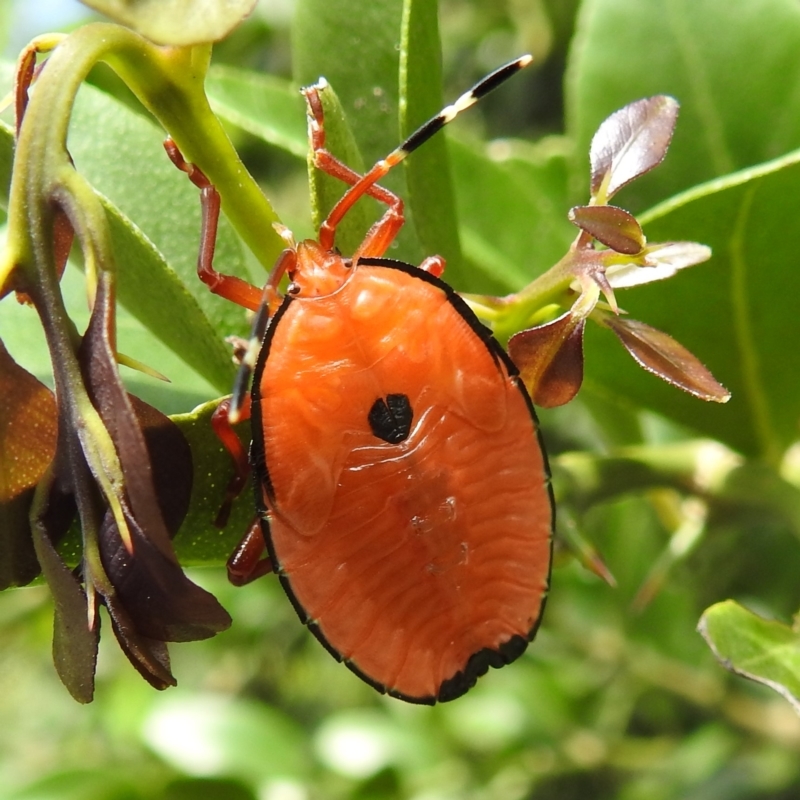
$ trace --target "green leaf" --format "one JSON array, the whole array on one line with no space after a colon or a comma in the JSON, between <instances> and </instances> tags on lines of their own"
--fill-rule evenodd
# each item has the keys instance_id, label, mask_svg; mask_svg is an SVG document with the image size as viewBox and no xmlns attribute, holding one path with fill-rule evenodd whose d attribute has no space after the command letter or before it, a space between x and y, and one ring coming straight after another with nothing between
<instances>
[{"instance_id":1,"label":"green leaf","mask_svg":"<svg viewBox=\"0 0 800 800\"><path fill-rule=\"evenodd\" d=\"M704 185L655 209L641 220L650 241L667 241L680 238L699 241L713 248L711 261L680 272L668 281L636 287L617 296L620 303L633 317L666 332L695 354L732 393L732 399L724 407L703 403L682 394L632 366L617 342L590 327L586 339L586 387L616 398L621 410L632 401L715 438L746 454L760 456L774 464L797 435L798 399L800 395L800 350L785 345L797 327L794 307L780 300L794 281L796 251L794 239L786 233L794 229L800 210L800 150L784 158Z\"/></svg>"},{"instance_id":2,"label":"green leaf","mask_svg":"<svg viewBox=\"0 0 800 800\"><path fill-rule=\"evenodd\" d=\"M790 702L796 711L800 714L800 634L788 626L777 621L764 619L731 600L712 605L704 612L697 627L719 661L728 669L739 675L772 688Z\"/></svg>"},{"instance_id":3,"label":"green leaf","mask_svg":"<svg viewBox=\"0 0 800 800\"><path fill-rule=\"evenodd\" d=\"M465 274L458 232L455 198L446 141L442 135L436 135L411 155L405 163L408 192L407 198L410 219L426 255L441 254L447 262L447 279L457 287L466 287L469 278ZM404 0L400 64L400 128L404 139L441 110L444 104L442 90L441 44L438 27L438 3L434 0Z\"/></svg>"},{"instance_id":4,"label":"green leaf","mask_svg":"<svg viewBox=\"0 0 800 800\"><path fill-rule=\"evenodd\" d=\"M364 172L364 163L337 94L328 83L317 88L323 111L326 149L348 166L359 172ZM313 225L316 231L344 193L344 186L341 181L316 168L310 149L308 155L308 167ZM335 244L345 254L353 254L360 244L370 224L379 214L378 202L363 196L344 217L336 231Z\"/></svg>"},{"instance_id":5,"label":"green leaf","mask_svg":"<svg viewBox=\"0 0 800 800\"><path fill-rule=\"evenodd\" d=\"M567 222L566 175L563 155L551 150L517 147L513 142L506 157L491 158L484 147L451 138L448 143L453 166L462 242L466 256L480 272L470 276L469 290L504 293L520 288L559 260L575 237L575 228Z\"/></svg>"},{"instance_id":6,"label":"green leaf","mask_svg":"<svg viewBox=\"0 0 800 800\"><path fill-rule=\"evenodd\" d=\"M595 130L608 115L634 100L656 94L673 95L681 105L676 132L665 165L629 187L620 195L619 204L637 212L697 183L773 158L800 146L800 95L794 90L800 80L800 20L794 0L751 0L736 6L736 12L717 0L673 0L667 3L650 3L637 0L586 0L581 8L566 84L568 130L575 140L571 187L574 201L585 202L589 182L587 154Z\"/></svg>"},{"instance_id":7,"label":"green leaf","mask_svg":"<svg viewBox=\"0 0 800 800\"><path fill-rule=\"evenodd\" d=\"M205 86L212 108L217 115L268 143L279 147L305 160L308 150L306 127L305 103L297 87L291 82L266 74L228 67L216 66L210 69Z\"/></svg>"},{"instance_id":8,"label":"green leaf","mask_svg":"<svg viewBox=\"0 0 800 800\"><path fill-rule=\"evenodd\" d=\"M196 276L196 262L200 236L200 194L163 154L163 133L145 118L133 112L104 93L85 85L80 91L70 130L69 147L78 168L100 193L108 215L119 272L119 300L149 330L220 392L229 391L234 373L224 336L248 333L244 311L221 298L213 296ZM247 275L241 242L223 218L217 245L217 259L226 272ZM0 122L0 205L7 208L9 179L3 173L3 165L13 158L13 129ZM31 349L30 338L37 325L30 314L23 331L12 324L1 326L13 354L18 348ZM11 308L14 299L6 300L9 316L24 317L24 309ZM24 361L40 377L50 372L44 361L44 371L37 368L41 359L34 355L35 367ZM128 353L147 363L147 354L137 352ZM123 332L121 349L125 352L125 337Z\"/></svg>"},{"instance_id":9,"label":"green leaf","mask_svg":"<svg viewBox=\"0 0 800 800\"><path fill-rule=\"evenodd\" d=\"M222 393L230 387L233 373L229 349L223 341L225 335L247 333L244 311L223 299L212 295L196 276L196 262L200 236L200 195L181 172L174 168L162 150L163 132L145 118L134 113L104 93L85 86L80 90L70 128L69 147L77 168L105 198L119 270L119 300L163 342ZM222 219L216 250L217 262L226 273L246 274L241 243L228 224Z\"/></svg>"},{"instance_id":10,"label":"green leaf","mask_svg":"<svg viewBox=\"0 0 800 800\"><path fill-rule=\"evenodd\" d=\"M79 92L70 126L69 148L77 169L101 195L105 196L149 238L197 301L216 331L227 333L245 333L244 312L226 300L212 295L196 276L196 265L200 239L200 193L181 172L174 167L163 150L164 132L147 118L132 112L110 96L85 85ZM215 263L223 272L249 277L240 240L222 218L215 253ZM135 297L124 302L130 309Z\"/></svg>"},{"instance_id":11,"label":"green leaf","mask_svg":"<svg viewBox=\"0 0 800 800\"><path fill-rule=\"evenodd\" d=\"M182 566L218 564L225 562L249 528L256 516L252 488L247 485L234 503L227 523L223 531L213 525L224 499L227 486L233 475L233 464L230 456L220 443L211 425L211 417L219 401L211 401L186 414L171 417L186 438L192 452L193 478L190 506L180 530L172 542ZM245 423L240 432L243 438L250 436L250 424Z\"/></svg>"},{"instance_id":12,"label":"green leaf","mask_svg":"<svg viewBox=\"0 0 800 800\"><path fill-rule=\"evenodd\" d=\"M0 208L7 212L8 206L12 169L13 165L14 141L14 131L10 126L0 123ZM2 84L5 89L6 84L4 80Z\"/></svg>"},{"instance_id":13,"label":"green leaf","mask_svg":"<svg viewBox=\"0 0 800 800\"><path fill-rule=\"evenodd\" d=\"M190 45L218 41L228 35L255 7L256 0L80 0L86 5L105 14L115 21L130 27L158 44L171 45Z\"/></svg>"},{"instance_id":14,"label":"green leaf","mask_svg":"<svg viewBox=\"0 0 800 800\"><path fill-rule=\"evenodd\" d=\"M366 165L371 165L391 152L402 140L398 112L400 98L399 77L402 0L297 0L292 31L293 57L293 77L300 86L315 83L321 75L330 82L339 98ZM424 254L411 226L405 225L389 255L413 263L419 263ZM408 197L405 175L402 169L395 169L380 183L403 199Z\"/></svg>"}]
</instances>

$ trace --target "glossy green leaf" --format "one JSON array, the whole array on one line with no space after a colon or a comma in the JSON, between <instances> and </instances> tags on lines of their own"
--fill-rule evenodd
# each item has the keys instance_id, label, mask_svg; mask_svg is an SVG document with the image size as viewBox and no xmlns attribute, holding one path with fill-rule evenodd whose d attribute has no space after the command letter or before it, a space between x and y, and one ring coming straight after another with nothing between
<instances>
[{"instance_id":1,"label":"glossy green leaf","mask_svg":"<svg viewBox=\"0 0 800 800\"><path fill-rule=\"evenodd\" d=\"M86 5L105 14L114 21L127 25L158 44L171 45L190 45L217 41L228 35L255 7L256 0L80 0Z\"/></svg>"},{"instance_id":2,"label":"glossy green leaf","mask_svg":"<svg viewBox=\"0 0 800 800\"><path fill-rule=\"evenodd\" d=\"M469 275L469 291L493 291L503 294L520 288L559 260L575 237L575 228L567 221L566 173L563 155L556 150L507 147L508 153L493 159L485 148L452 138L448 143L453 166L461 236L466 257L480 272Z\"/></svg>"},{"instance_id":3,"label":"glossy green leaf","mask_svg":"<svg viewBox=\"0 0 800 800\"><path fill-rule=\"evenodd\" d=\"M280 147L305 160L308 150L306 127L305 103L297 87L288 81L269 75L252 71L218 66L211 68L206 79L205 87L213 109L219 116L271 144Z\"/></svg>"},{"instance_id":4,"label":"glossy green leaf","mask_svg":"<svg viewBox=\"0 0 800 800\"><path fill-rule=\"evenodd\" d=\"M196 276L196 266L200 237L200 193L181 172L173 166L163 149L164 132L144 116L134 113L105 93L84 86L79 93L71 123L68 144L77 168L101 195L106 197L148 237L196 300L217 332L243 334L248 330L241 310L226 300L212 295ZM224 272L249 278L241 242L222 218L215 253L215 263ZM134 311L135 296L123 298L125 305ZM142 305L151 302L151 298L141 298Z\"/></svg>"},{"instance_id":5,"label":"glossy green leaf","mask_svg":"<svg viewBox=\"0 0 800 800\"><path fill-rule=\"evenodd\" d=\"M79 95L68 144L77 166L102 196L108 214L119 270L119 294L121 302L152 332L221 392L231 385L233 370L224 336L231 333L246 334L247 327L242 310L211 294L195 275L200 226L199 194L184 176L170 164L160 145L164 135L151 123L103 93L85 86ZM227 272L245 272L241 243L223 220L216 254ZM1 124L0 150L7 154L13 151L13 132ZM7 190L4 186L2 203L7 203Z\"/></svg>"},{"instance_id":6,"label":"glossy green leaf","mask_svg":"<svg viewBox=\"0 0 800 800\"><path fill-rule=\"evenodd\" d=\"M195 407L223 389L216 389L160 341L121 305L118 309L117 327L119 348L121 352L133 355L156 367L170 379L172 383L166 383L127 368L121 370L125 384L133 393L167 413L179 413ZM18 304L13 294L0 302L0 335L17 361L46 385L52 386L52 366L39 319L33 308ZM88 322L84 274L69 264L61 283L61 290L71 317L79 330L83 330Z\"/></svg>"},{"instance_id":7,"label":"glossy green leaf","mask_svg":"<svg viewBox=\"0 0 800 800\"><path fill-rule=\"evenodd\" d=\"M225 561L245 534L256 516L252 489L247 485L234 503L226 526L222 531L213 525L224 499L228 483L233 476L233 466L230 455L224 449L212 429L210 418L219 403L212 401L189 413L172 416L190 446L193 463L193 479L190 505L182 527L172 542L181 564L198 565L219 564ZM241 435L247 445L249 435L249 422L242 425Z\"/></svg>"},{"instance_id":8,"label":"glossy green leaf","mask_svg":"<svg viewBox=\"0 0 800 800\"><path fill-rule=\"evenodd\" d=\"M457 288L467 287L469 278L464 272L456 215L456 207L447 144L440 133L416 150L405 163L408 192L407 199L411 219L425 255L441 254L447 262L447 279ZM434 0L404 0L400 63L400 129L404 139L443 108L441 53L438 25L438 3Z\"/></svg>"},{"instance_id":9,"label":"glossy green leaf","mask_svg":"<svg viewBox=\"0 0 800 800\"><path fill-rule=\"evenodd\" d=\"M335 90L330 84L321 83L317 88L323 111L323 124L325 132L325 148L346 165L358 172L364 172L364 163L354 136ZM335 245L342 253L351 254L357 249L370 225L381 214L377 201L364 196L347 213L336 230ZM309 176L310 196L313 223L316 231L346 190L345 184L315 166L312 154L309 149L307 160Z\"/></svg>"},{"instance_id":10,"label":"glossy green leaf","mask_svg":"<svg viewBox=\"0 0 800 800\"><path fill-rule=\"evenodd\" d=\"M714 254L710 261L682 271L669 280L618 292L617 301L634 317L670 334L699 358L733 395L724 407L687 397L632 366L617 341L590 327L586 340L586 387L617 399L621 409L631 402L653 409L697 431L715 437L745 454L758 455L774 463L797 436L797 421L800 410L800 349L786 345L797 334L796 314L791 304L779 301L793 283L796 259L794 239L786 233L794 229L800 209L800 151L782 159L703 186L654 210L641 221L650 242L684 238L709 244Z\"/></svg>"},{"instance_id":11,"label":"glossy green leaf","mask_svg":"<svg viewBox=\"0 0 800 800\"><path fill-rule=\"evenodd\" d=\"M726 668L737 674L772 688L789 701L800 714L800 634L789 626L775 620L766 620L731 600L716 604L705 611L699 622L698 629L709 645L717 658Z\"/></svg>"},{"instance_id":12,"label":"glossy green leaf","mask_svg":"<svg viewBox=\"0 0 800 800\"><path fill-rule=\"evenodd\" d=\"M399 71L402 22L402 0L298 0L292 30L293 52L293 78L300 86L315 83L321 75L330 82L339 98L367 167L392 151L402 140L398 112L400 96ZM388 255L418 264L424 254L411 225L405 225ZM409 197L404 172L396 168L380 183L403 198Z\"/></svg>"},{"instance_id":13,"label":"glossy green leaf","mask_svg":"<svg viewBox=\"0 0 800 800\"><path fill-rule=\"evenodd\" d=\"M585 202L589 189L587 152L596 129L608 115L632 101L658 94L672 95L682 106L674 138L664 165L623 191L616 202L636 213L700 182L773 158L800 146L800 95L794 90L800 80L800 10L794 0L751 0L738 4L734 14L729 6L716 0L672 0L664 4L635 0L586 0L581 7L566 86L568 130L575 140L571 187L574 202Z\"/></svg>"},{"instance_id":14,"label":"glossy green leaf","mask_svg":"<svg viewBox=\"0 0 800 800\"><path fill-rule=\"evenodd\" d=\"M0 208L7 212L13 160L14 134L12 129L9 125L0 124ZM7 86L4 80L2 86Z\"/></svg>"}]
</instances>

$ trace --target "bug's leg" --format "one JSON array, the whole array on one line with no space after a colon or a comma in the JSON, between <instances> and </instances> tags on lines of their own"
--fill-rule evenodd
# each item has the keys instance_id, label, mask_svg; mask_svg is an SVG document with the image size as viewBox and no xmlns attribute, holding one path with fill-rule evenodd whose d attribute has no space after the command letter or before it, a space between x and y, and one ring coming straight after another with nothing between
<instances>
[{"instance_id":1,"label":"bug's leg","mask_svg":"<svg viewBox=\"0 0 800 800\"><path fill-rule=\"evenodd\" d=\"M228 579L233 585L242 586L274 570L270 558L264 556L266 548L260 520L256 518L239 544L227 562Z\"/></svg>"},{"instance_id":2,"label":"bug's leg","mask_svg":"<svg viewBox=\"0 0 800 800\"><path fill-rule=\"evenodd\" d=\"M443 257L437 255L425 258L418 267L420 269L431 274L435 277L441 277L445 270L446 262Z\"/></svg>"},{"instance_id":3,"label":"bug's leg","mask_svg":"<svg viewBox=\"0 0 800 800\"><path fill-rule=\"evenodd\" d=\"M234 425L251 417L250 383L270 316L276 311L280 298L277 287L286 272L292 273L296 262L296 251L289 248L284 250L273 268L261 294L261 301L254 319L249 339L237 341L237 353L240 363L232 396L222 401L212 415L211 423L217 437L230 454L234 463L235 472L226 490L226 495L215 522L218 527L225 527L233 502L243 489L250 471L248 454L233 429Z\"/></svg>"},{"instance_id":4,"label":"bug's leg","mask_svg":"<svg viewBox=\"0 0 800 800\"><path fill-rule=\"evenodd\" d=\"M234 430L229 417L231 398L227 398L221 402L213 413L211 419L211 424L215 434L232 458L234 469L234 474L226 489L225 497L214 522L215 526L221 528L225 527L230 513L233 501L238 497L245 485L250 471L250 465L247 451ZM248 394L239 410L239 420L247 420L250 415L250 400Z\"/></svg>"},{"instance_id":5,"label":"bug's leg","mask_svg":"<svg viewBox=\"0 0 800 800\"><path fill-rule=\"evenodd\" d=\"M463 111L467 109L522 68L531 63L533 57L525 55L497 69L416 130L397 148L385 158L379 161L349 189L334 207L320 228L319 237L320 244L327 249L332 249L336 228L345 215L358 199L366 194L371 194L370 189L393 168ZM382 256L402 225L402 203L392 194L393 200L383 218L375 224L354 256Z\"/></svg>"},{"instance_id":6,"label":"bug's leg","mask_svg":"<svg viewBox=\"0 0 800 800\"><path fill-rule=\"evenodd\" d=\"M290 247L282 252L272 269L261 294L261 300L252 324L250 338L240 348L240 363L228 412L228 420L231 425L249 417L249 390L252 377L270 317L276 312L281 300L278 290L278 285L285 274L292 275L297 261L297 251ZM247 403L246 412L242 411ZM246 413L247 417L241 415Z\"/></svg>"},{"instance_id":7,"label":"bug's leg","mask_svg":"<svg viewBox=\"0 0 800 800\"><path fill-rule=\"evenodd\" d=\"M325 144L324 112L319 93L319 87L325 85L321 83L302 90L307 102L308 110L310 143L316 167L352 187L362 181L363 176L348 167L326 149ZM378 185L373 181L360 192L353 202L365 194L370 196L389 207L385 215L371 228L356 255L382 256L404 223L403 201L393 193ZM319 233L319 244L326 250L333 249L336 223L330 225L330 217L322 223ZM379 241L372 241L376 238L372 233L380 226ZM365 246L369 240L370 247L365 250Z\"/></svg>"},{"instance_id":8,"label":"bug's leg","mask_svg":"<svg viewBox=\"0 0 800 800\"><path fill-rule=\"evenodd\" d=\"M186 161L174 141L169 136L164 143L165 150L176 167L187 174L192 183L200 189L202 212L201 242L197 265L198 276L208 287L210 291L250 310L256 311L261 303L262 290L240 278L219 273L213 268L213 262L221 203L219 193L200 169Z\"/></svg>"}]
</instances>

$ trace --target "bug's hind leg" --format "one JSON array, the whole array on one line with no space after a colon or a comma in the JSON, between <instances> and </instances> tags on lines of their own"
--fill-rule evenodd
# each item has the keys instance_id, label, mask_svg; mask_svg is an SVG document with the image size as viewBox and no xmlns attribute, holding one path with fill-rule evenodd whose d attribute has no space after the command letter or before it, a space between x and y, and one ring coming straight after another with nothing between
<instances>
[{"instance_id":1,"label":"bug's hind leg","mask_svg":"<svg viewBox=\"0 0 800 800\"><path fill-rule=\"evenodd\" d=\"M260 577L273 571L273 565L270 559L264 555L266 548L264 537L261 527L261 522L258 517L253 522L245 535L227 562L227 569L229 581L236 586L242 586Z\"/></svg>"},{"instance_id":2,"label":"bug's hind leg","mask_svg":"<svg viewBox=\"0 0 800 800\"><path fill-rule=\"evenodd\" d=\"M234 474L227 487L225 497L214 521L216 527L223 528L227 523L233 502L240 494L246 483L250 472L250 465L247 451L233 428L229 415L231 398L227 398L218 405L211 418L211 424L216 436L230 455L234 465ZM239 420L249 419L250 413L250 400L248 395L239 411Z\"/></svg>"}]
</instances>

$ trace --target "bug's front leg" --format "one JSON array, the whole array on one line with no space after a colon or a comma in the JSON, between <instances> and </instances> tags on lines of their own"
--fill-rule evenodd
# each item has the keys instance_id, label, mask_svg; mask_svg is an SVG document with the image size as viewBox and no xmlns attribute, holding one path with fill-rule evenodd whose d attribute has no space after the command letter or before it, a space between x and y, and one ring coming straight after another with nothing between
<instances>
[{"instance_id":1,"label":"bug's front leg","mask_svg":"<svg viewBox=\"0 0 800 800\"><path fill-rule=\"evenodd\" d=\"M165 150L176 167L187 174L192 183L200 189L202 213L201 241L197 264L198 277L207 285L210 291L252 311L257 310L261 302L262 290L235 276L226 275L215 270L213 266L221 202L219 193L203 172L193 164L186 161L172 138L168 137L164 143Z\"/></svg>"},{"instance_id":2,"label":"bug's front leg","mask_svg":"<svg viewBox=\"0 0 800 800\"><path fill-rule=\"evenodd\" d=\"M375 183L391 169L391 164L383 167L384 162L380 162L364 177L345 165L325 148L324 112L317 85L303 90L308 106L310 144L314 157L314 163L317 168L349 185L349 189L322 223L319 232L319 244L326 250L333 250L336 228L350 208L363 196L367 195L388 206L387 211L369 230L353 258L364 256L380 257L384 254L404 224L404 205L402 200L393 193Z\"/></svg>"}]
</instances>

